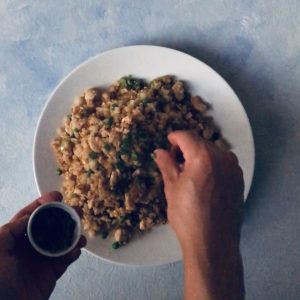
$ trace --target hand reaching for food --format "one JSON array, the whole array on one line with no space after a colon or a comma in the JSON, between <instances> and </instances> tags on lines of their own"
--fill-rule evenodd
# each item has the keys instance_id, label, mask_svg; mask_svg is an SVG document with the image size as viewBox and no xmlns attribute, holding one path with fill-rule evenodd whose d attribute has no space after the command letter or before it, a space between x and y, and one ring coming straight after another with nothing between
<instances>
[{"instance_id":1,"label":"hand reaching for food","mask_svg":"<svg viewBox=\"0 0 300 300\"><path fill-rule=\"evenodd\" d=\"M236 157L232 152L220 150L211 143L190 132L178 131L169 134L168 139L174 148L181 151L185 161L178 164L172 152L160 149L155 151L156 160L163 177L165 194L168 206L167 211L168 221L176 233L182 249L185 271L185 299L243 299L243 275L241 258L239 250L239 245L243 200L243 174Z\"/></svg>"}]
</instances>

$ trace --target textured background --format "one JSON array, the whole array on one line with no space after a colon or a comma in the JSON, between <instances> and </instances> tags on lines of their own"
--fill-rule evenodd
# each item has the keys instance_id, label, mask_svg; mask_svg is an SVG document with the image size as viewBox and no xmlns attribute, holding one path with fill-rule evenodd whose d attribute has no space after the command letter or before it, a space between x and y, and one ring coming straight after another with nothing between
<instances>
[{"instance_id":1,"label":"textured background","mask_svg":"<svg viewBox=\"0 0 300 300\"><path fill-rule=\"evenodd\" d=\"M34 132L40 112L49 94L62 78L77 65L97 53L116 47L134 44L152 44L172 47L194 55L210 65L225 78L235 90L246 108L253 128L256 146L256 171L252 190L245 209L245 219L241 244L245 267L245 281L248 299L265 300L300 300L300 196L299 181L300 161L298 153L300 148L299 120L300 106L300 2L296 0L255 0L198 1L194 0L88 1L73 0L67 1L58 0L46 1L30 0L16 1L0 0L0 102L1 106L0 129L1 150L0 155L0 224L6 222L17 210L37 196L33 175L31 157ZM52 296L52 300L101 299L180 299L182 294L182 263L153 268L128 268L112 265L84 253L59 282Z\"/></svg>"}]
</instances>

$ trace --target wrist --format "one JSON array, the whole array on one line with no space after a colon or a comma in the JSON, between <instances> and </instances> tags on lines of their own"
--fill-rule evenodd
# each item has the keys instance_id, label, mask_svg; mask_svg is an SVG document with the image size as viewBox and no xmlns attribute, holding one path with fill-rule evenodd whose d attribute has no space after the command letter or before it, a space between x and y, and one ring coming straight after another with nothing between
<instances>
[{"instance_id":1,"label":"wrist","mask_svg":"<svg viewBox=\"0 0 300 300\"><path fill-rule=\"evenodd\" d=\"M181 245L183 260L185 274L190 274L186 280L192 280L192 278L196 278L201 284L203 294L208 296L201 299L222 299L227 300L235 299L240 300L244 299L243 270L239 247L230 243L219 249L215 249L212 247L207 247L198 240L190 241L185 240L181 242Z\"/></svg>"},{"instance_id":2,"label":"wrist","mask_svg":"<svg viewBox=\"0 0 300 300\"><path fill-rule=\"evenodd\" d=\"M212 269L205 249L199 244L197 242L193 243L189 242L190 243L183 243L181 246L183 258L184 272L185 292L184 299L192 300L196 299L211 300L221 299L216 295L216 290L214 289L214 285L212 273Z\"/></svg>"}]
</instances>

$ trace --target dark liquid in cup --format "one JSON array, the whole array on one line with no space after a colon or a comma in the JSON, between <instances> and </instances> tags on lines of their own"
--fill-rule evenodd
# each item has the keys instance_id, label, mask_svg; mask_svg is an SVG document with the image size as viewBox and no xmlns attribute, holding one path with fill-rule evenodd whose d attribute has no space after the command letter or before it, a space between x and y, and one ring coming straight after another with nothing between
<instances>
[{"instance_id":1,"label":"dark liquid in cup","mask_svg":"<svg viewBox=\"0 0 300 300\"><path fill-rule=\"evenodd\" d=\"M36 244L41 248L52 253L56 253L64 250L72 245L74 237L74 232L76 225L75 221L67 212L60 208L54 207L50 207L44 209L37 213L33 220L31 229L33 238Z\"/></svg>"}]
</instances>

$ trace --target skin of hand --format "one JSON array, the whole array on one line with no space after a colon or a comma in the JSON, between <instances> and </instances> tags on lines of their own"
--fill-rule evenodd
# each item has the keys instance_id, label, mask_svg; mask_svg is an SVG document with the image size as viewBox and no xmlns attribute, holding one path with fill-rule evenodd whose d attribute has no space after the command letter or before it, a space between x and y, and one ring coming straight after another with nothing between
<instances>
[{"instance_id":1,"label":"skin of hand","mask_svg":"<svg viewBox=\"0 0 300 300\"><path fill-rule=\"evenodd\" d=\"M70 252L63 257L55 258L47 257L40 254L34 250L25 234L30 214L38 207L42 204L53 201L61 201L63 196L58 192L50 192L42 196L24 208L14 216L10 222L0 227L0 299L13 300L37 300L48 299L54 289L56 282L66 270L70 264L77 260L81 253L81 248L85 246L86 240L84 236L81 237L76 247Z\"/></svg>"},{"instance_id":2,"label":"skin of hand","mask_svg":"<svg viewBox=\"0 0 300 300\"><path fill-rule=\"evenodd\" d=\"M239 247L240 233L242 218L243 196L244 184L242 171L235 155L231 152L218 149L213 143L205 141L191 132L183 131L177 131L169 134L168 139L173 149L180 150L184 159L184 163L177 163L172 151L157 149L155 153L155 160L162 174L165 194L168 206L167 211L169 222L176 234L182 248L185 278L184 289L185 299L190 300L199 299L212 300L237 300L244 299L243 269Z\"/></svg>"}]
</instances>

